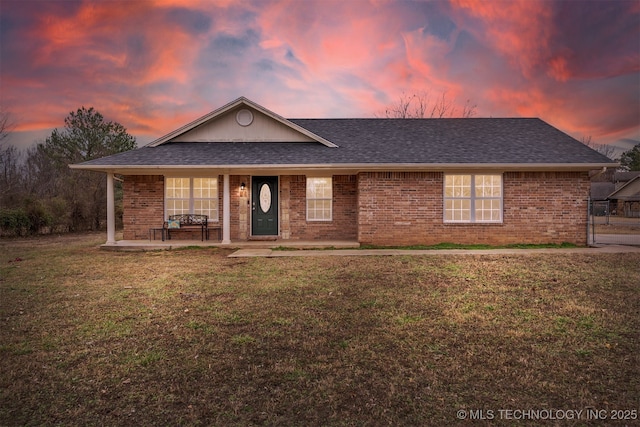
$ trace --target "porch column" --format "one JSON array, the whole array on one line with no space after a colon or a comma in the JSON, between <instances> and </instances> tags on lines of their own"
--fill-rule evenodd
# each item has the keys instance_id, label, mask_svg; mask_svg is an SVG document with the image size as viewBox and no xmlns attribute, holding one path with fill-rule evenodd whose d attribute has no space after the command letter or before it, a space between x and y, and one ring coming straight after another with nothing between
<instances>
[{"instance_id":1,"label":"porch column","mask_svg":"<svg viewBox=\"0 0 640 427\"><path fill-rule=\"evenodd\" d=\"M106 245L116 245L115 234L115 207L114 184L114 173L107 173L107 240Z\"/></svg>"},{"instance_id":2,"label":"porch column","mask_svg":"<svg viewBox=\"0 0 640 427\"><path fill-rule=\"evenodd\" d=\"M221 244L231 244L230 235L230 205L231 207L230 198L230 178L229 174L223 174L223 216L222 233L223 235Z\"/></svg>"}]
</instances>

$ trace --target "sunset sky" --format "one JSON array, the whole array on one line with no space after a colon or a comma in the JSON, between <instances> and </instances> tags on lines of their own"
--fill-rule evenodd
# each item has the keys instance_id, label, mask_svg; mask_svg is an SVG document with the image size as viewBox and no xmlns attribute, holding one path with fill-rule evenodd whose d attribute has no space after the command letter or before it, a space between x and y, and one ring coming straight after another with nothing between
<instances>
[{"instance_id":1,"label":"sunset sky","mask_svg":"<svg viewBox=\"0 0 640 427\"><path fill-rule=\"evenodd\" d=\"M578 139L591 136L593 142L628 149L640 141L640 1L492 1L298 0L288 1L146 0L72 1L0 0L0 105L17 124L9 142L21 147L43 140L55 128L63 128L66 115L82 106L95 108L109 120L120 122L143 145L243 95L286 118L375 117L405 94L428 92L435 96L443 94L461 106L468 99L477 106L476 117L539 117Z\"/></svg>"}]
</instances>

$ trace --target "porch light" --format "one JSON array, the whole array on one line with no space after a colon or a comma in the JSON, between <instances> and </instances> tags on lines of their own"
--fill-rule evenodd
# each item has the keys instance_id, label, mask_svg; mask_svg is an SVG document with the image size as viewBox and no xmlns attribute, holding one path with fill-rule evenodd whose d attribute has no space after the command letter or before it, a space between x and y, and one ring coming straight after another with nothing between
<instances>
[{"instance_id":1,"label":"porch light","mask_svg":"<svg viewBox=\"0 0 640 427\"><path fill-rule=\"evenodd\" d=\"M244 191L245 189L245 184L243 181L240 186L241 191Z\"/></svg>"}]
</instances>

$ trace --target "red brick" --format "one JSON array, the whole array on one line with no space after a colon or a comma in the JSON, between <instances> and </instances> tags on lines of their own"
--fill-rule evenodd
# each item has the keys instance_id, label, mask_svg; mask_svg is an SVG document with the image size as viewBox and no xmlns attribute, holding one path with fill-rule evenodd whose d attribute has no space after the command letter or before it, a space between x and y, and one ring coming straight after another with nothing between
<instances>
[{"instance_id":1,"label":"red brick","mask_svg":"<svg viewBox=\"0 0 640 427\"><path fill-rule=\"evenodd\" d=\"M295 240L356 240L366 244L391 245L434 244L443 242L500 244L519 243L563 243L586 244L586 216L589 181L587 172L508 172L503 174L504 193L503 222L499 224L445 224L443 220L443 172L369 172L356 175L333 175L333 220L326 222L306 221L306 177L302 175L284 175L279 177L280 221L280 234ZM124 239L147 239L149 228L161 227L164 220L164 178L160 176L126 176L124 183ZM232 241L245 240L250 233L250 175L231 175L230 180L231 223L230 228ZM222 222L223 196L223 179L219 176L219 221ZM247 188L242 195L240 191L240 182L245 182Z\"/></svg>"},{"instance_id":2,"label":"red brick","mask_svg":"<svg viewBox=\"0 0 640 427\"><path fill-rule=\"evenodd\" d=\"M508 172L503 175L504 191L503 224L445 224L443 220L443 173L386 172L382 173L359 173L359 221L358 240L363 244L394 245L434 244L445 242L466 244L485 243L494 245L516 243L557 243L568 242L581 245L586 245L586 216L589 181L587 172Z\"/></svg>"}]
</instances>

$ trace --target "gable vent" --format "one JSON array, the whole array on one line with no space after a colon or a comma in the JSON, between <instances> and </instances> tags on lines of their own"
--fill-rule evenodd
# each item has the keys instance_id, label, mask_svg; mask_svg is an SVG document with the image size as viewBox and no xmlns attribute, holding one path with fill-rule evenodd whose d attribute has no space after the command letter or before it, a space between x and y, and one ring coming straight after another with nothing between
<instances>
[{"instance_id":1,"label":"gable vent","mask_svg":"<svg viewBox=\"0 0 640 427\"><path fill-rule=\"evenodd\" d=\"M249 126L253 121L253 114L250 110L246 109L242 109L237 112L236 116L236 120L238 124L244 127Z\"/></svg>"}]
</instances>

